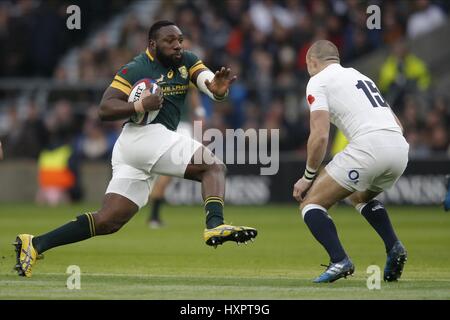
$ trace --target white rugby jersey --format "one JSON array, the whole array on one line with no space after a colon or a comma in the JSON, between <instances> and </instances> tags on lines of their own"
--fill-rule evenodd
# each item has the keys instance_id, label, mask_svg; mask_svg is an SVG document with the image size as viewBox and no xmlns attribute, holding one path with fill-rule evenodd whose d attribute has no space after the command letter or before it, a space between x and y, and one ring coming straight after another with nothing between
<instances>
[{"instance_id":1,"label":"white rugby jersey","mask_svg":"<svg viewBox=\"0 0 450 320\"><path fill-rule=\"evenodd\" d=\"M349 141L370 132L382 130L394 131L402 133L401 129L397 123L388 104L381 95L375 84L371 79L352 68L344 68L339 64L333 63L314 76L310 78L306 90L306 96L311 112L318 110L324 110L329 112L330 117L330 121L340 129Z\"/></svg>"}]
</instances>

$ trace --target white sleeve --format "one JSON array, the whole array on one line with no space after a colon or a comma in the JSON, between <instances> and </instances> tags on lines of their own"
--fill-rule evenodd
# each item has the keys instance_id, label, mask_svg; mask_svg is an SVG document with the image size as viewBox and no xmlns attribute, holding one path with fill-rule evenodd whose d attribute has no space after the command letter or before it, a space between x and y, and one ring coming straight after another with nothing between
<instances>
[{"instance_id":1,"label":"white sleeve","mask_svg":"<svg viewBox=\"0 0 450 320\"><path fill-rule=\"evenodd\" d=\"M318 83L315 79L309 81L306 90L306 98L311 112L319 110L329 111L328 99L326 93L325 86Z\"/></svg>"}]
</instances>

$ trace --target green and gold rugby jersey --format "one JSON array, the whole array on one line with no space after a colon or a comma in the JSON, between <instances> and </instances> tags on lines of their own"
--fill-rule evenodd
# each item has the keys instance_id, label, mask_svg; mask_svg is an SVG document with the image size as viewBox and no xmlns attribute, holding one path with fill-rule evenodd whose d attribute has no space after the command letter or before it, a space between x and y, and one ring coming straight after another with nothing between
<instances>
[{"instance_id":1,"label":"green and gold rugby jersey","mask_svg":"<svg viewBox=\"0 0 450 320\"><path fill-rule=\"evenodd\" d=\"M185 108L185 100L189 85L190 79L195 72L200 69L206 68L202 61L194 54L188 51L184 51L182 55L182 62L178 68L167 68L155 60L147 49L146 51L137 56L130 62L121 68L117 73L110 86L123 92L127 95L129 95L135 83L142 79L146 78L153 79L162 90L164 97L163 105L155 119L150 123L160 123L172 130L176 130L182 113L186 112Z\"/></svg>"}]
</instances>

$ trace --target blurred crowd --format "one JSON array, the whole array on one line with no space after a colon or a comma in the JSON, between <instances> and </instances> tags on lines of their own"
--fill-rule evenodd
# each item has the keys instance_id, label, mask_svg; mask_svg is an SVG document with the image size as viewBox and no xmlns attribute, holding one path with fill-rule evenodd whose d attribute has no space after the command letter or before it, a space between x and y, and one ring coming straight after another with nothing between
<instances>
[{"instance_id":1,"label":"blurred crowd","mask_svg":"<svg viewBox=\"0 0 450 320\"><path fill-rule=\"evenodd\" d=\"M437 154L450 156L450 100L448 96L438 96L430 93L434 82L425 63L419 58L409 53L407 47L397 45L427 33L447 22L449 4L445 1L417 0L411 1L309 0L265 0L245 1L237 0L215 1L199 0L195 1L163 1L155 17L175 21L186 36L186 48L194 52L213 70L228 65L238 77L227 102L216 105L205 97L202 102L207 112L207 125L224 130L228 128L280 128L280 150L304 154L309 130L308 111L304 97L305 86L308 79L305 60L306 52L311 43L318 39L329 39L339 47L343 66L351 66L352 62L379 48L390 46L392 53L380 68L379 78L375 79L381 91L403 123L411 148L411 156L424 158ZM18 1L16 6L0 5L0 36L4 43L14 43L13 48L3 46L0 50L1 76L50 75L56 80L89 83L111 80L117 70L145 48L148 36L148 28L154 21L142 21L133 14L126 16L114 43L107 30L96 33L95 41L80 47L75 66L57 62L67 46L57 47L57 32L49 20L48 33L43 34L24 18L27 13L35 17L34 23L38 23L41 12L46 12L39 1ZM67 100L57 100L46 106L37 106L32 100L18 108L13 104L0 109L0 140L4 141L5 152L12 156L37 158L40 150L52 141L51 136L66 137L71 140L80 158L107 159L120 128L117 124L102 124L98 122L94 104L82 113L73 113L74 103ZM366 9L369 4L380 4L382 14L381 29L369 30L366 25L367 16ZM64 3L50 3L55 19L65 17ZM120 6L106 5L110 10L103 14L105 19L120 11ZM62 125L64 131L69 131L67 135L62 135L55 129L70 118L71 125ZM18 36L16 30L21 30L18 42L10 40ZM38 56L51 61L32 60ZM33 51L40 43L43 51ZM104 3L117 3L121 1L98 1ZM53 118L64 117L64 121Z\"/></svg>"},{"instance_id":2,"label":"blurred crowd","mask_svg":"<svg viewBox=\"0 0 450 320\"><path fill-rule=\"evenodd\" d=\"M0 48L0 75L13 77L52 76L60 58L69 48L80 44L92 31L104 24L111 15L119 13L122 8L131 2L131 0L98 0L94 1L86 0L1 0L0 5L0 40L2 44ZM72 32L67 32L66 25L66 19L70 16L66 9L71 5L77 5L82 13L82 28Z\"/></svg>"}]
</instances>

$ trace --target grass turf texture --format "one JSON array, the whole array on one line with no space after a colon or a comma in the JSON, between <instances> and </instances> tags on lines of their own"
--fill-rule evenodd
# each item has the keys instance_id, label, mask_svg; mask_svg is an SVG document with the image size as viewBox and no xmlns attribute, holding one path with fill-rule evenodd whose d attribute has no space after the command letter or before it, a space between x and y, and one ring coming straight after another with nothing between
<instances>
[{"instance_id":1,"label":"grass turf texture","mask_svg":"<svg viewBox=\"0 0 450 320\"><path fill-rule=\"evenodd\" d=\"M90 204L52 208L18 204L1 204L0 209L0 299L450 299L450 215L438 208L416 207L387 207L397 232L408 249L409 257L401 280L397 283L381 283L381 290L369 290L366 285L368 275L365 271L369 265L379 265L382 271L385 261L385 254L382 242L363 217L350 207L342 206L334 208L330 212L337 226L341 240L356 266L355 277L339 280L332 284L314 284L310 281L325 269L319 265L328 261L325 251L314 239L301 219L298 209L294 206L239 207L225 206L225 217L227 222L255 227L260 231L255 242L246 246L228 242L216 249L203 244L204 213L201 207L163 207L163 217L167 226L158 230L150 230L145 223L148 212L147 208L141 211L118 233L52 249L45 253L45 259L39 261L33 270L33 277L29 279L18 277L12 270L15 260L12 243L18 233L42 234L72 219L81 212L96 209ZM78 265L81 269L81 290L68 290L66 269L70 265Z\"/></svg>"}]
</instances>

